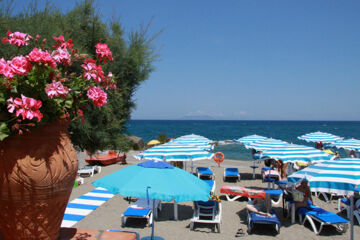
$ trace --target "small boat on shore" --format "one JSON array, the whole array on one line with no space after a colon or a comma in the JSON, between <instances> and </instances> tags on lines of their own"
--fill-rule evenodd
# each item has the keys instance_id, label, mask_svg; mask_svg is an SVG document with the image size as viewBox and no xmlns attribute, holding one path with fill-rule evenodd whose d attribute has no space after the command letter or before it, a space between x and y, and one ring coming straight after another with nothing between
<instances>
[{"instance_id":1,"label":"small boat on shore","mask_svg":"<svg viewBox=\"0 0 360 240\"><path fill-rule=\"evenodd\" d=\"M121 153L119 154L115 151L109 151L108 154L102 155L98 155L93 157L85 158L85 161L90 165L109 165L114 164L119 162L123 164L127 164L126 159L126 155L125 153Z\"/></svg>"}]
</instances>

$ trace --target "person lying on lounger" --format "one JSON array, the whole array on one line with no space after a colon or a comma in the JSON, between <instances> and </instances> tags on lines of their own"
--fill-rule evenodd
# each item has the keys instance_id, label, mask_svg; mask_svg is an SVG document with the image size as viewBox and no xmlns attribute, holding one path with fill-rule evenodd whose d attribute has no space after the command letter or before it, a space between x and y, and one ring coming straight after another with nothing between
<instances>
[{"instance_id":1,"label":"person lying on lounger","mask_svg":"<svg viewBox=\"0 0 360 240\"><path fill-rule=\"evenodd\" d=\"M270 201L265 199L256 198L253 200L248 202L246 208L249 212L253 212L270 217L272 216L270 213Z\"/></svg>"},{"instance_id":2,"label":"person lying on lounger","mask_svg":"<svg viewBox=\"0 0 360 240\"><path fill-rule=\"evenodd\" d=\"M308 203L308 199L309 200L312 202L313 202L308 180L307 179L303 179L301 183L296 189L297 190L303 193L303 200L295 203L295 212L298 208L303 207L307 207Z\"/></svg>"}]
</instances>

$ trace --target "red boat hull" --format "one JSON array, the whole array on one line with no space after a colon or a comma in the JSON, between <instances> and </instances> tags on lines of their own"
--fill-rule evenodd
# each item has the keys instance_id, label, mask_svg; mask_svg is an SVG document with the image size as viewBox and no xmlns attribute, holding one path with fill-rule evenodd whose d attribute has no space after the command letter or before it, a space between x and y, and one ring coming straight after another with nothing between
<instances>
[{"instance_id":1,"label":"red boat hull","mask_svg":"<svg viewBox=\"0 0 360 240\"><path fill-rule=\"evenodd\" d=\"M126 154L113 155L109 155L108 154L104 155L100 155L93 157L89 158L85 158L85 160L88 164L93 165L109 165L114 164L120 162L123 164L126 164Z\"/></svg>"}]
</instances>

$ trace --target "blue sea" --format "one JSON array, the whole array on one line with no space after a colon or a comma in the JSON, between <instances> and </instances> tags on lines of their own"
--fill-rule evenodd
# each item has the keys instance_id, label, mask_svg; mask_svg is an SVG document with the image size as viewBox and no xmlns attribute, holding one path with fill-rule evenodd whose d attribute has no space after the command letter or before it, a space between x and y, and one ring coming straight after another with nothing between
<instances>
[{"instance_id":1,"label":"blue sea","mask_svg":"<svg viewBox=\"0 0 360 240\"><path fill-rule=\"evenodd\" d=\"M153 139L157 139L159 134L164 134L169 138L175 138L189 134L196 134L204 136L215 141L232 140L249 135L256 134L283 140L292 143L314 146L314 144L297 139L297 137L310 132L319 131L331 133L346 138L353 138L360 139L360 121L243 121L209 120L132 120L127 123L128 131L128 135L134 135L140 137L146 142ZM231 144L218 146L214 150L215 152L220 151L224 153L227 159L242 160L251 160L251 156L250 151L240 144ZM344 152L339 152L343 156Z\"/></svg>"}]
</instances>

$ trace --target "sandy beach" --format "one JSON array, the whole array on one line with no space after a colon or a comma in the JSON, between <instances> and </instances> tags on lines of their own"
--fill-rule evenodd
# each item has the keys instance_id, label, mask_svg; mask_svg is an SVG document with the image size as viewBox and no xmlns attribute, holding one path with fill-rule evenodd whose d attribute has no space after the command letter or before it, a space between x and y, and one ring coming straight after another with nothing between
<instances>
[{"instance_id":1,"label":"sandy beach","mask_svg":"<svg viewBox=\"0 0 360 240\"><path fill-rule=\"evenodd\" d=\"M249 235L247 234L246 215L245 207L247 202L246 199L241 199L231 202L227 201L225 197L221 197L222 211L222 216L221 233L213 232L211 225L203 224L197 224L194 231L190 230L189 226L193 213L193 202L183 202L179 203L179 221L173 221L173 203L162 202L163 207L155 223L155 235L161 236L165 239L200 239L238 239L242 238L247 239L265 239L272 238L288 240L291 239L349 239L350 235L349 229L345 234L338 233L334 227L329 226L324 228L318 237L313 231L310 224L300 225L297 220L296 224L291 224L289 219L285 221L282 212L282 203L277 206L273 206L282 224L280 234L277 234L273 226L264 224L256 226L253 233ZM79 228L94 229L101 230L114 229L139 232L140 237L151 235L151 227L146 227L146 220L128 220L128 224L123 228L121 226L121 215L127 208L130 204L122 196L116 195L76 224L74 227ZM267 183L262 183L258 169L255 181L252 178L252 169L248 166L252 163L248 161L237 161L225 159L219 168L214 161L201 161L195 162L196 166L209 166L215 175L216 187L215 194L220 196L220 188L224 185L234 185L250 187L267 187ZM71 200L88 192L95 188L91 183L95 180L130 165L139 163L133 156L137 152L129 152L127 159L128 165L123 165L115 164L110 166L102 167L101 173L96 174L92 177L85 178L85 183L73 189L70 199ZM241 181L236 183L223 181L224 167L238 167L241 174ZM315 204L329 211L337 213L337 197L328 203L321 199L313 197ZM80 167L85 165L84 159L86 155L83 153L78 153ZM360 228L357 223L354 228L354 238L357 239L360 235ZM242 237L236 237L236 234L239 229L243 229L246 235ZM345 213L341 214L345 217Z\"/></svg>"}]
</instances>

